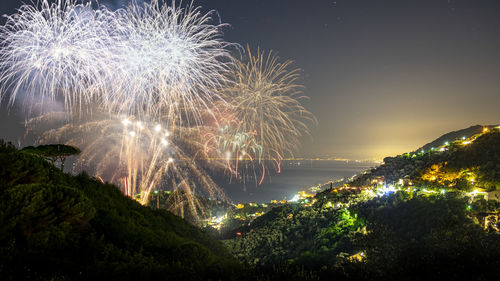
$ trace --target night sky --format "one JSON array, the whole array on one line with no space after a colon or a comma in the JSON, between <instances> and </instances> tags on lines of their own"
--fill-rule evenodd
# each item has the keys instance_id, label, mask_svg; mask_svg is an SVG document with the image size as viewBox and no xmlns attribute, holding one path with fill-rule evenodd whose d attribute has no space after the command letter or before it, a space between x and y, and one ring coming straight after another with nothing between
<instances>
[{"instance_id":1,"label":"night sky","mask_svg":"<svg viewBox=\"0 0 500 281\"><path fill-rule=\"evenodd\" d=\"M447 132L478 124L497 124L500 120L500 0L385 0L339 0L335 1L317 0L201 0L195 2L206 10L213 9L218 11L223 22L232 24L226 31L225 40L277 52L281 58L295 60L295 66L302 69L302 81L306 87L305 94L311 98L304 105L316 115L320 125L312 129L312 137L304 139L302 151L297 155L308 156L333 156L362 159L373 158L377 159L413 150ZM12 112L8 116L2 101L0 137L16 142L22 135L21 117ZM21 4L21 0L1 0L0 13L11 13ZM100 0L101 4L111 4L117 6L126 1Z\"/></svg>"}]
</instances>

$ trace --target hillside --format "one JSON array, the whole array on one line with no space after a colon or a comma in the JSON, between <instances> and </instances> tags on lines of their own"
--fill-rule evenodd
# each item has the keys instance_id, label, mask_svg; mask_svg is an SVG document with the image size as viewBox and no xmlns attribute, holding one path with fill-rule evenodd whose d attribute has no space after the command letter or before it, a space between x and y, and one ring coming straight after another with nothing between
<instances>
[{"instance_id":1,"label":"hillside","mask_svg":"<svg viewBox=\"0 0 500 281\"><path fill-rule=\"evenodd\" d=\"M427 151L434 147L435 148L439 147L446 142L450 142L458 140L462 140L464 138L468 138L472 137L477 134L481 134L483 132L483 128L487 127L492 128L499 125L491 125L487 126L479 125L475 125L467 128L447 133L431 142L426 144L420 148L415 151L418 152L422 150Z\"/></svg>"},{"instance_id":2,"label":"hillside","mask_svg":"<svg viewBox=\"0 0 500 281\"><path fill-rule=\"evenodd\" d=\"M126 197L114 185L104 184L84 174L75 177L64 173L42 158L21 152L2 141L0 147L0 273L2 280L159 280L168 279L191 280L228 280L236 278L245 272L242 267L227 251L222 244L180 218L166 211L149 209Z\"/></svg>"},{"instance_id":3,"label":"hillside","mask_svg":"<svg viewBox=\"0 0 500 281\"><path fill-rule=\"evenodd\" d=\"M413 280L431 279L452 280L497 280L500 276L500 234L499 221L500 203L495 200L486 200L487 191L500 190L500 131L496 128L481 133L468 139L451 142L443 149L416 154L412 153L385 159L385 164L365 173L343 187L330 189L318 194L311 202L305 200L275 208L255 220L247 226L236 229L239 235L223 241L239 259L252 265L276 279L303 280Z\"/></svg>"},{"instance_id":4,"label":"hillside","mask_svg":"<svg viewBox=\"0 0 500 281\"><path fill-rule=\"evenodd\" d=\"M465 190L471 190L477 187L491 190L500 189L500 131L497 126L473 135L468 138L445 142L426 151L412 152L393 157L386 157L383 164L357 177L353 182L349 183L350 186L364 187L373 186L381 182L389 184L394 184L400 181L413 182L422 186L440 186L444 188L453 187ZM457 133L453 132L444 136L450 136ZM444 137L440 138L432 143L436 143Z\"/></svg>"}]
</instances>

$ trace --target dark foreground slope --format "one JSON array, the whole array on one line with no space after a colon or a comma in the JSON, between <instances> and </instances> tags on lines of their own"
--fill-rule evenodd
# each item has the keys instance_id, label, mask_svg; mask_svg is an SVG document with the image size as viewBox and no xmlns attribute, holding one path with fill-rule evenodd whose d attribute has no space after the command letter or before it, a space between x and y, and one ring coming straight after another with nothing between
<instances>
[{"instance_id":1,"label":"dark foreground slope","mask_svg":"<svg viewBox=\"0 0 500 281\"><path fill-rule=\"evenodd\" d=\"M236 279L243 271L241 266L224 248L221 243L212 239L202 231L169 212L147 208L122 195L116 187L102 183L85 175L73 176L65 174L41 158L23 153L1 141L0 146L0 280L183 280L223 280Z\"/></svg>"},{"instance_id":2,"label":"dark foreground slope","mask_svg":"<svg viewBox=\"0 0 500 281\"><path fill-rule=\"evenodd\" d=\"M480 194L473 190L479 189L494 192L499 187L500 147L500 132L496 130L483 134L470 143L451 143L442 151L425 153L415 156L401 156L353 181L361 185L328 190L319 194L312 200L289 204L274 209L258 218L250 225L236 230L240 235L224 242L238 258L253 265L273 279L306 280L500 280L500 202L493 200L485 200L486 191ZM420 180L427 172L429 167L439 164L441 168L434 181ZM474 175L476 180L461 185L461 178ZM384 182L389 176L394 185ZM415 181L408 181L405 175L410 175ZM442 176L448 180L439 182Z\"/></svg>"}]
</instances>

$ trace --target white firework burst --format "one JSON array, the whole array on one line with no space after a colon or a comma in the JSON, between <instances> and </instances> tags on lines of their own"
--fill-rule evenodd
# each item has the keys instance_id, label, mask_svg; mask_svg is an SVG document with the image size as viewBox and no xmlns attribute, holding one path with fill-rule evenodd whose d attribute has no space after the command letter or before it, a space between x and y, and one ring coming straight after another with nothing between
<instances>
[{"instance_id":1,"label":"white firework burst","mask_svg":"<svg viewBox=\"0 0 500 281\"><path fill-rule=\"evenodd\" d=\"M153 117L166 116L172 122L179 122L187 117L200 122L201 110L206 110L213 101L221 99L216 90L226 79L226 74L233 62L229 49L232 45L223 40L222 33L223 24L213 24L213 12L203 14L198 7L194 7L192 3L183 9L172 1L170 6L158 0L154 0L149 3L139 4L133 2L125 9L117 10L117 31L123 40L116 44L116 53L120 56L119 66L115 68L121 72L113 84L117 87L104 103L106 107L116 112L139 115L148 115Z\"/></svg>"},{"instance_id":2,"label":"white firework burst","mask_svg":"<svg viewBox=\"0 0 500 281\"><path fill-rule=\"evenodd\" d=\"M41 0L34 5L24 5L19 8L17 13L7 17L6 25L0 27L1 46L0 51L0 77L3 93L10 92L11 105L19 95L25 93L29 104L38 98L43 102L47 98L53 100L60 96L64 99L67 109L89 103L94 99L95 94L103 89L106 83L104 78L109 76L108 72L113 70L109 63L115 59L109 47L113 39L109 34L109 26L113 21L113 14L104 9L93 10L91 2L82 2L75 0L61 0L51 3L47 0Z\"/></svg>"},{"instance_id":3,"label":"white firework burst","mask_svg":"<svg viewBox=\"0 0 500 281\"><path fill-rule=\"evenodd\" d=\"M113 11L87 0L57 0L54 4L47 0L40 0L39 4L22 6L14 15L8 16L6 25L0 28L0 70L0 82L5 93L10 91L10 104L22 93L26 93L29 101L49 98L53 100L62 96L68 109L99 103L104 109L116 114L123 113L151 119L167 119L180 124L184 120L189 119L200 122L200 110L206 110L213 101L221 98L216 91L224 81L228 70L234 64L228 47L233 46L222 39L222 29L226 24L212 24L214 12L204 13L192 3L183 8L174 1L169 5L162 1L154 0L149 3L138 4L134 0L127 8Z\"/></svg>"}]
</instances>

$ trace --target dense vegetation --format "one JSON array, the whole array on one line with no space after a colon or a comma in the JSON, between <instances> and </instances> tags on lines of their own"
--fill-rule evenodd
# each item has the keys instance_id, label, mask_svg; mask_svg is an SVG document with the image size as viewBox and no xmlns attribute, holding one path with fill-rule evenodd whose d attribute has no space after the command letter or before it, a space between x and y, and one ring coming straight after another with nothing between
<instances>
[{"instance_id":1,"label":"dense vegetation","mask_svg":"<svg viewBox=\"0 0 500 281\"><path fill-rule=\"evenodd\" d=\"M1 280L76 280L80 279L129 280L177 279L184 280L213 280L238 278L237 272L243 272L243 268L224 248L221 243L214 240L200 230L167 211L148 208L122 195L116 187L102 183L84 174L75 177L64 173L43 158L27 152L22 152L2 141L0 147L0 273Z\"/></svg>"},{"instance_id":2,"label":"dense vegetation","mask_svg":"<svg viewBox=\"0 0 500 281\"><path fill-rule=\"evenodd\" d=\"M462 193L454 192L445 194L425 196L408 193L402 191L385 196L369 199L366 194L349 191L327 193L311 207L305 207L300 204L293 204L277 208L257 219L251 226L237 230L243 232L242 236L225 241L229 248L242 260L255 265L260 270L278 278L285 276L294 280L323 278L329 280L334 277L341 280L368 280L382 278L394 280L420 280L424 278L442 278L446 280L457 280L464 276L472 280L497 280L500 275L500 235L495 231L484 231L480 212L497 212L500 204L479 199L469 204L469 198ZM277 265L281 265L281 271L276 270Z\"/></svg>"}]
</instances>

